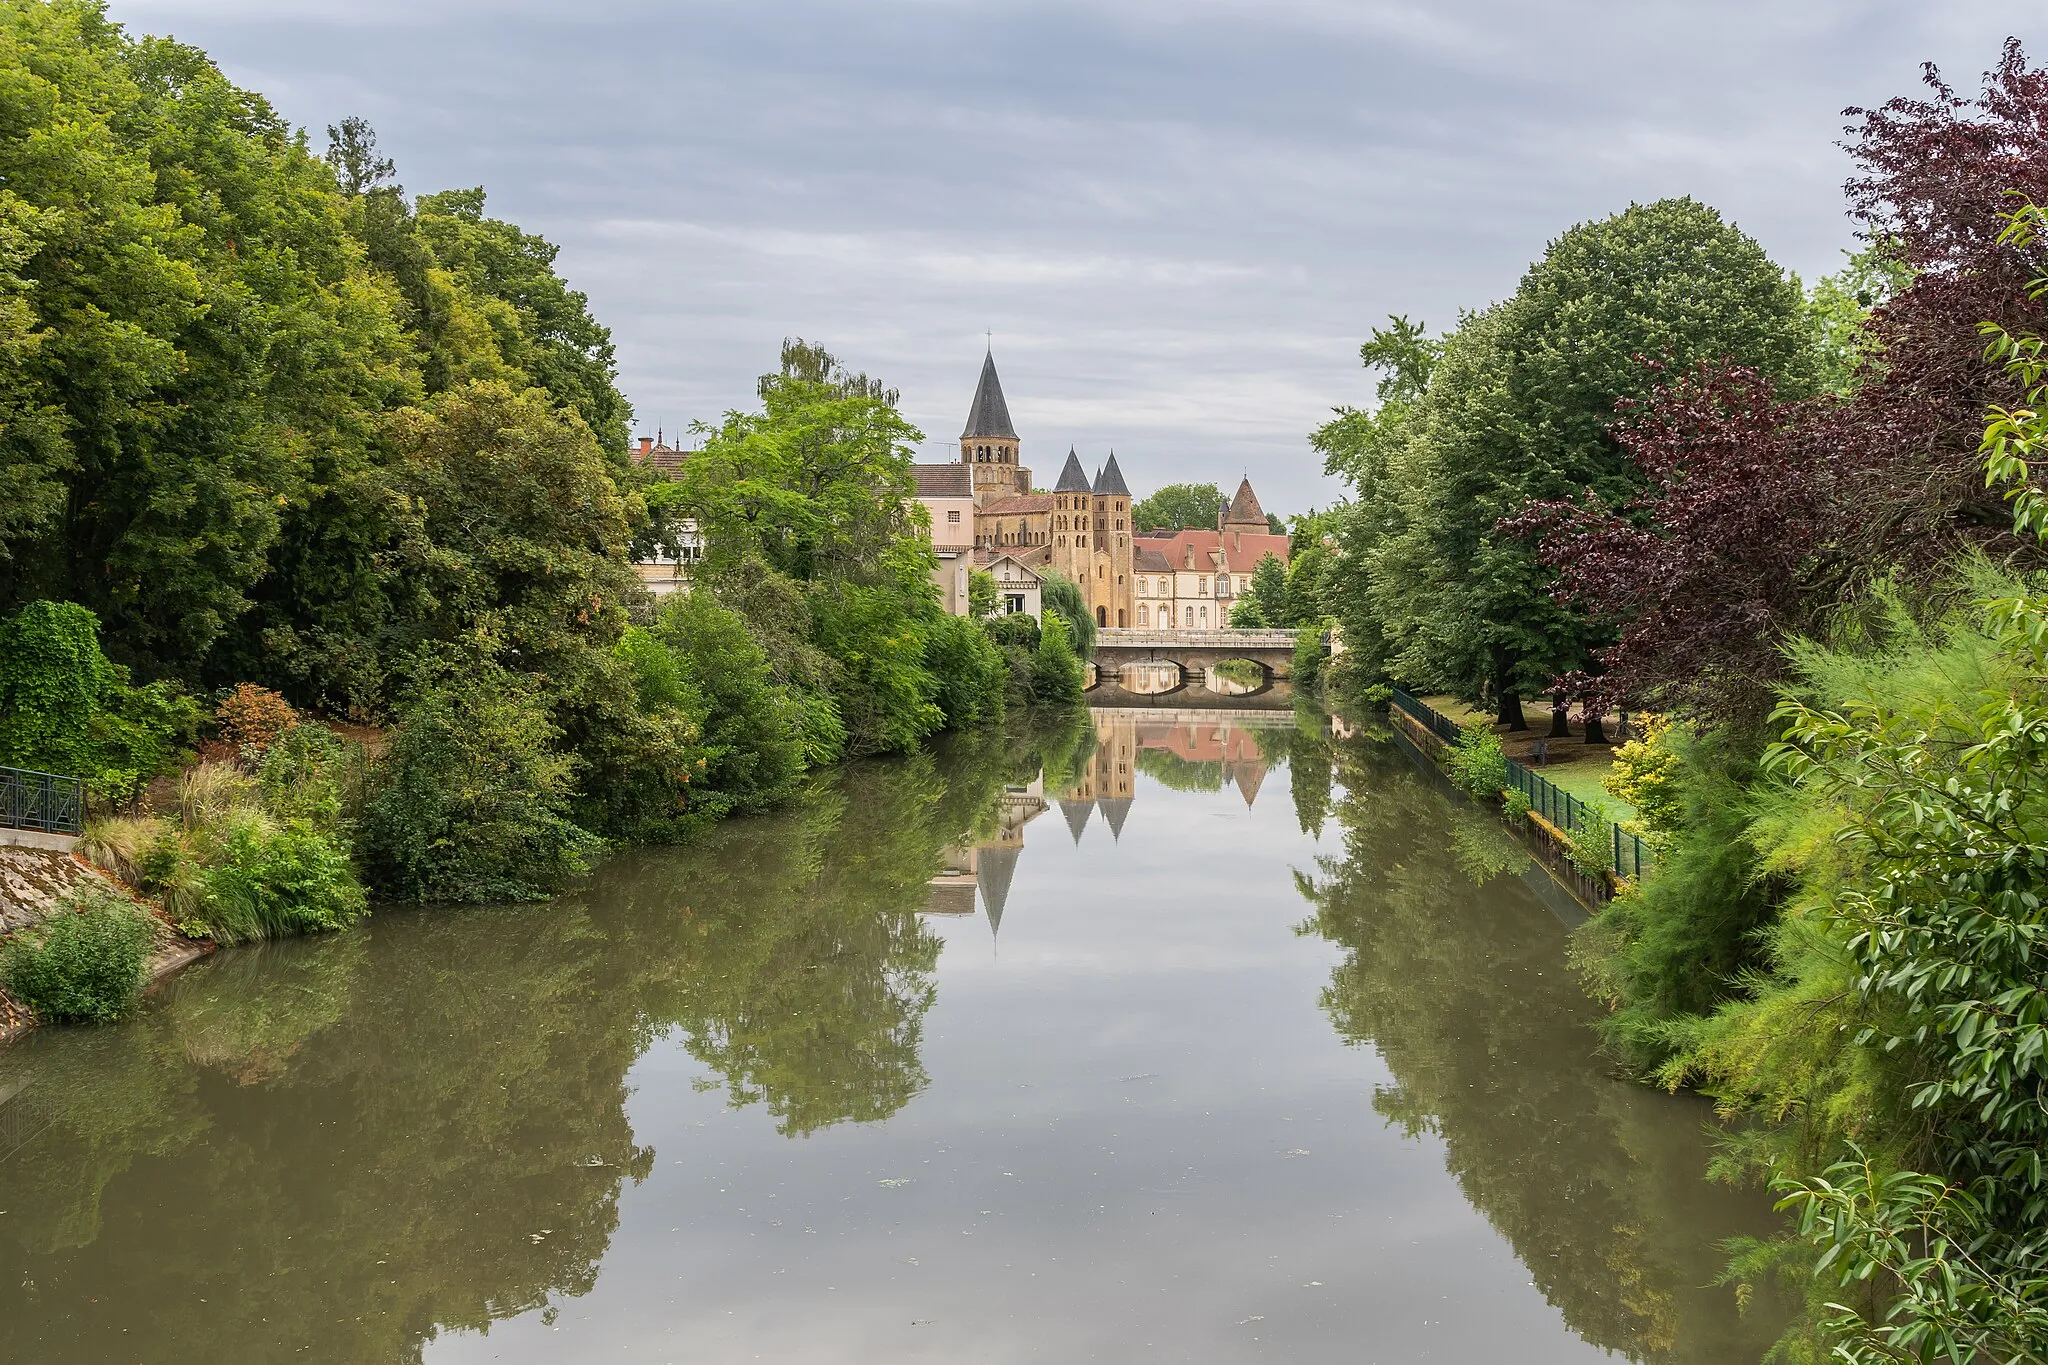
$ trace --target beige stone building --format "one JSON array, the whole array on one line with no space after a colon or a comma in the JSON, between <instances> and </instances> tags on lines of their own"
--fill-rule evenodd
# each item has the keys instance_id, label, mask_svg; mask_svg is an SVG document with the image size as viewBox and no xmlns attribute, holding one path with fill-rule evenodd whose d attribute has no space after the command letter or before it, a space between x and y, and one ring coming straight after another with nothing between
<instances>
[{"instance_id":1,"label":"beige stone building","mask_svg":"<svg viewBox=\"0 0 2048 1365\"><path fill-rule=\"evenodd\" d=\"M1137 537L1133 568L1135 621L1137 628L1219 629L1227 627L1231 608L1247 588L1258 562L1269 553L1288 563L1288 536L1273 534L1247 478L1227 508L1221 511L1217 529L1149 533Z\"/></svg>"}]
</instances>

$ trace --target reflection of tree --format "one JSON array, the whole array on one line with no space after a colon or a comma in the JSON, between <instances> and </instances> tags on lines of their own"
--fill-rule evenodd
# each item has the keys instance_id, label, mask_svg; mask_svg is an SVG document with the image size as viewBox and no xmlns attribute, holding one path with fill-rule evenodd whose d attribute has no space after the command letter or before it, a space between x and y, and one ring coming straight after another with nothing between
<instances>
[{"instance_id":1,"label":"reflection of tree","mask_svg":"<svg viewBox=\"0 0 2048 1365\"><path fill-rule=\"evenodd\" d=\"M1703 1110L1614 1080L1595 1054L1584 997L1564 965L1562 926L1508 881L1476 893L1474 881L1527 865L1490 817L1459 804L1426 783L1390 745L1341 749L1343 852L1297 880L1315 912L1304 927L1346 950L1322 1002L1342 1037L1377 1049L1396 1079L1375 1105L1408 1133L1433 1133L1445 1143L1447 1165L1473 1204L1502 1232L1571 1327L1594 1344L1644 1362L1725 1362L1758 1359L1773 1339L1767 1325L1736 1317L1731 1292L1708 1289L1725 1259L1717 1244L1737 1232L1724 1193L1704 1183Z\"/></svg>"},{"instance_id":2,"label":"reflection of tree","mask_svg":"<svg viewBox=\"0 0 2048 1365\"><path fill-rule=\"evenodd\" d=\"M1164 749L1147 747L1138 750L1134 758L1137 769L1172 790L1188 792L1216 792L1222 790L1225 780L1223 762L1188 759Z\"/></svg>"},{"instance_id":3,"label":"reflection of tree","mask_svg":"<svg viewBox=\"0 0 2048 1365\"><path fill-rule=\"evenodd\" d=\"M723 826L697 847L622 855L573 896L531 908L389 913L359 932L219 956L194 968L129 1026L33 1036L0 1056L0 1093L49 1115L50 1126L0 1166L0 1360L135 1359L217 1360L407 1361L442 1330L483 1327L590 1287L616 1224L621 1182L651 1168L625 1117L626 1073L652 1039L680 1024L684 1041L742 1100L760 1099L787 1133L893 1113L924 1083L917 1050L937 946L915 916L946 843L992 821L1005 775L1037 766L1033 745L992 738L911 759L858 765L783 816Z\"/></svg>"}]
</instances>

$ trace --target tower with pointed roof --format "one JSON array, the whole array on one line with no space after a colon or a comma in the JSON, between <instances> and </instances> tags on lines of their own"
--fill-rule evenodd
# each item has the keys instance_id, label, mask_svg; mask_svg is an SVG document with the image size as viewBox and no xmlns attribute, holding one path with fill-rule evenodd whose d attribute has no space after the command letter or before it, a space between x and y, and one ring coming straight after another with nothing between
<instances>
[{"instance_id":1,"label":"tower with pointed roof","mask_svg":"<svg viewBox=\"0 0 2048 1365\"><path fill-rule=\"evenodd\" d=\"M1099 627L1127 628L1132 622L1132 559L1131 495L1112 452L1091 487L1095 558L1089 592Z\"/></svg>"},{"instance_id":2,"label":"tower with pointed roof","mask_svg":"<svg viewBox=\"0 0 2048 1365\"><path fill-rule=\"evenodd\" d=\"M1031 471L1020 463L1020 441L1012 422L991 352L987 353L961 438L961 463L972 466L976 505L1031 493Z\"/></svg>"}]
</instances>

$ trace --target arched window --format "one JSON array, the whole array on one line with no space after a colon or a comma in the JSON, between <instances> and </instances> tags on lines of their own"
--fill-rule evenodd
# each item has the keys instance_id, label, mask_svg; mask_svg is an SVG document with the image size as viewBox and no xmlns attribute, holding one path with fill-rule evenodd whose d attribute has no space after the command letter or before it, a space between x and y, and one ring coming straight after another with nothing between
<instances>
[{"instance_id":1,"label":"arched window","mask_svg":"<svg viewBox=\"0 0 2048 1365\"><path fill-rule=\"evenodd\" d=\"M1148 623L1148 609L1146 605L1140 604L1137 608L1137 623L1139 627L1145 627Z\"/></svg>"},{"instance_id":2,"label":"arched window","mask_svg":"<svg viewBox=\"0 0 2048 1365\"><path fill-rule=\"evenodd\" d=\"M1099 627L1107 627L1107 608L1099 606L1096 608L1097 622Z\"/></svg>"},{"instance_id":3,"label":"arched window","mask_svg":"<svg viewBox=\"0 0 2048 1365\"><path fill-rule=\"evenodd\" d=\"M1195 612L1192 606L1185 607L1185 626L1189 628L1193 628L1195 621Z\"/></svg>"},{"instance_id":4,"label":"arched window","mask_svg":"<svg viewBox=\"0 0 2048 1365\"><path fill-rule=\"evenodd\" d=\"M1206 628L1209 623L1209 615L1207 606L1205 604L1201 609L1200 617L1202 627Z\"/></svg>"},{"instance_id":5,"label":"arched window","mask_svg":"<svg viewBox=\"0 0 2048 1365\"><path fill-rule=\"evenodd\" d=\"M1120 608L1117 613L1117 624L1120 629L1126 626L1126 611Z\"/></svg>"}]
</instances>

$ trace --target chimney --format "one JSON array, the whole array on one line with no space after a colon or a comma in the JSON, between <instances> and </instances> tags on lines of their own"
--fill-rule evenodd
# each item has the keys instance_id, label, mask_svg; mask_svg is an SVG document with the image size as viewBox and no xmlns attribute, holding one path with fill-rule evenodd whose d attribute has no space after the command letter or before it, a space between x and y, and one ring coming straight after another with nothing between
<instances>
[{"instance_id":1,"label":"chimney","mask_svg":"<svg viewBox=\"0 0 2048 1365\"><path fill-rule=\"evenodd\" d=\"M653 439L642 435L639 439L639 453L642 457L646 456L654 444Z\"/></svg>"}]
</instances>

